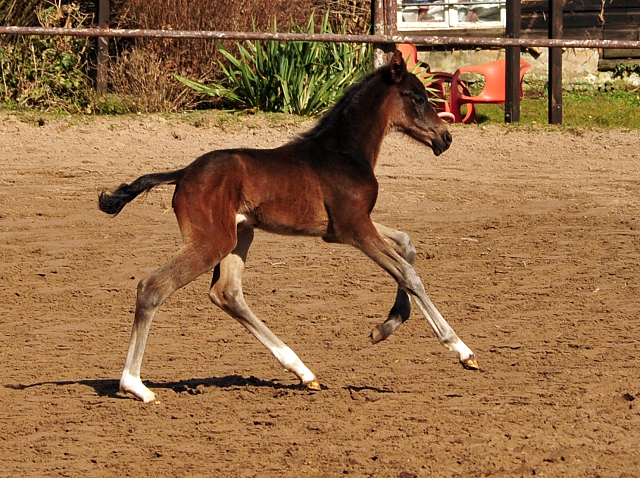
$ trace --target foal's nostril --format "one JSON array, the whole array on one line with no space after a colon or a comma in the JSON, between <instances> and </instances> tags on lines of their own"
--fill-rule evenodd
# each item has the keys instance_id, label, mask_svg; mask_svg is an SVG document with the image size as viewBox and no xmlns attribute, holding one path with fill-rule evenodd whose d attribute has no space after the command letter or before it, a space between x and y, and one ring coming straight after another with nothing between
<instances>
[{"instance_id":1,"label":"foal's nostril","mask_svg":"<svg viewBox=\"0 0 640 478\"><path fill-rule=\"evenodd\" d=\"M450 132L448 131L446 131L443 136L443 139L448 148L449 147L452 141L452 136Z\"/></svg>"}]
</instances>

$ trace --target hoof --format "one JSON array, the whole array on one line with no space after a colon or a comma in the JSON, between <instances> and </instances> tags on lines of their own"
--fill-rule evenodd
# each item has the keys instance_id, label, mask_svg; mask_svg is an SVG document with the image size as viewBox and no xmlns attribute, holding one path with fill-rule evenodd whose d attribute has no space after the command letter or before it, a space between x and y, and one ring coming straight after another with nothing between
<instances>
[{"instance_id":1,"label":"hoof","mask_svg":"<svg viewBox=\"0 0 640 478\"><path fill-rule=\"evenodd\" d=\"M312 391L321 391L321 387L318 381L317 380L313 380L311 381L303 384L306 389Z\"/></svg>"},{"instance_id":2,"label":"hoof","mask_svg":"<svg viewBox=\"0 0 640 478\"><path fill-rule=\"evenodd\" d=\"M381 325L377 325L372 331L371 330L370 337L372 344L376 344L381 341L387 338L381 331L380 329Z\"/></svg>"},{"instance_id":3,"label":"hoof","mask_svg":"<svg viewBox=\"0 0 640 478\"><path fill-rule=\"evenodd\" d=\"M466 359L461 361L462 366L466 369L473 370L479 370L478 362L473 354L472 356Z\"/></svg>"},{"instance_id":4,"label":"hoof","mask_svg":"<svg viewBox=\"0 0 640 478\"><path fill-rule=\"evenodd\" d=\"M124 394L128 394L133 395L137 399L145 403L160 403L156 398L155 393L151 392L145 387L145 390L140 390L121 388L120 392Z\"/></svg>"},{"instance_id":5,"label":"hoof","mask_svg":"<svg viewBox=\"0 0 640 478\"><path fill-rule=\"evenodd\" d=\"M133 377L125 373L121 379L119 389L121 393L127 394L131 394L139 400L145 403L155 402L156 398L155 394L142 384L140 378Z\"/></svg>"},{"instance_id":6,"label":"hoof","mask_svg":"<svg viewBox=\"0 0 640 478\"><path fill-rule=\"evenodd\" d=\"M370 335L371 340L373 344L377 343L388 338L402 323L402 319L398 316L390 316L385 322L376 326L372 331Z\"/></svg>"}]
</instances>

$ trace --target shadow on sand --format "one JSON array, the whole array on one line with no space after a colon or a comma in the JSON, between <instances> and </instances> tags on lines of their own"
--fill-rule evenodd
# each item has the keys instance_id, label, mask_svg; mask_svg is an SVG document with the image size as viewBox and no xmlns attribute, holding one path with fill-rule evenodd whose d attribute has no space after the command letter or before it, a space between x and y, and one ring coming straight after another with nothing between
<instances>
[{"instance_id":1,"label":"shadow on sand","mask_svg":"<svg viewBox=\"0 0 640 478\"><path fill-rule=\"evenodd\" d=\"M223 377L219 377L199 379L196 378L174 382L161 382L145 381L145 385L151 389L171 389L178 393L187 393L195 395L203 392L203 388L214 387L221 389L231 388L235 389L243 387L266 387L276 390L291 390L299 391L307 389L298 384L284 384L276 380L263 380L253 376L245 377L238 375L230 375ZM112 379L98 379L96 380L84 380L46 381L29 384L4 384L5 388L16 390L24 390L30 388L49 385L66 386L79 384L93 388L100 397L122 398L126 397L119 393L119 381Z\"/></svg>"}]
</instances>

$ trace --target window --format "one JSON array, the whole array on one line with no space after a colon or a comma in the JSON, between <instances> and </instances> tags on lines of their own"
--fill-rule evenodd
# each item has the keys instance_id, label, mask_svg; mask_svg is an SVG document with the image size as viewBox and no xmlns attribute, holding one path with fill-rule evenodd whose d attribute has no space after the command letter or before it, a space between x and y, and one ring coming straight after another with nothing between
<instances>
[{"instance_id":1,"label":"window","mask_svg":"<svg viewBox=\"0 0 640 478\"><path fill-rule=\"evenodd\" d=\"M492 28L505 26L506 20L506 0L398 0L398 31L417 31L449 29Z\"/></svg>"}]
</instances>

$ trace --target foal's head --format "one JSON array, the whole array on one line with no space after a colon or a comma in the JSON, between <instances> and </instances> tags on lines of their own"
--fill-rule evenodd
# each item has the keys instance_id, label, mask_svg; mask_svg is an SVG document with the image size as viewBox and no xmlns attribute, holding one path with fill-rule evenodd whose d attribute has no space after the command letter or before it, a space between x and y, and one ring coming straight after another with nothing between
<instances>
[{"instance_id":1,"label":"foal's head","mask_svg":"<svg viewBox=\"0 0 640 478\"><path fill-rule=\"evenodd\" d=\"M408 71L400 51L396 51L393 56L389 65L390 69L385 71L385 81L393 86L394 92L392 96L390 124L393 128L410 136L432 148L436 157L449 148L452 138L444 121L439 117L430 103L424 86L416 76Z\"/></svg>"}]
</instances>

